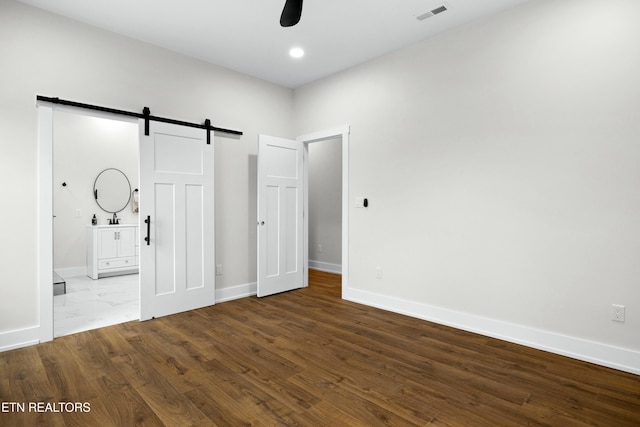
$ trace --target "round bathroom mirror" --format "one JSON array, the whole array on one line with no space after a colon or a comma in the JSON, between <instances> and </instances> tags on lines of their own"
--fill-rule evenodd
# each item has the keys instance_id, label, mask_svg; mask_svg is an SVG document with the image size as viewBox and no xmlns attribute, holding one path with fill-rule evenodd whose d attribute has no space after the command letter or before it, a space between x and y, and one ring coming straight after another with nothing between
<instances>
[{"instance_id":1,"label":"round bathroom mirror","mask_svg":"<svg viewBox=\"0 0 640 427\"><path fill-rule=\"evenodd\" d=\"M122 211L128 204L130 200L132 192L130 182L125 174L120 170L113 168L108 168L99 173L94 183L94 198L101 209L109 213L116 213Z\"/></svg>"}]
</instances>

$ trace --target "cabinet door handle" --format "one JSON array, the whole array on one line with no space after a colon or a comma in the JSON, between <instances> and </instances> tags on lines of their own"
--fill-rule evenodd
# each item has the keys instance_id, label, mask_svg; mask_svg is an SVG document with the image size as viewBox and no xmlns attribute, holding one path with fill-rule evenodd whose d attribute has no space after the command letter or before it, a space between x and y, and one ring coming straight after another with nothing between
<instances>
[{"instance_id":1,"label":"cabinet door handle","mask_svg":"<svg viewBox=\"0 0 640 427\"><path fill-rule=\"evenodd\" d=\"M150 245L150 227L151 221L150 216L146 216L148 217L143 221L147 224L147 234L145 238L143 239L145 240L147 245Z\"/></svg>"}]
</instances>

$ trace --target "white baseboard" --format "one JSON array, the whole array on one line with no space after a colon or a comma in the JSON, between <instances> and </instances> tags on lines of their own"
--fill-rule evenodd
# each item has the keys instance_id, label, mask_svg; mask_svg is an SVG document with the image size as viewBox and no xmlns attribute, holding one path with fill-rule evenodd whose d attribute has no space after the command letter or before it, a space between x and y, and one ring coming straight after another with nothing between
<instances>
[{"instance_id":1,"label":"white baseboard","mask_svg":"<svg viewBox=\"0 0 640 427\"><path fill-rule=\"evenodd\" d=\"M224 302L255 295L257 294L257 282L247 284L234 286L220 289L216 289L216 303Z\"/></svg>"},{"instance_id":2,"label":"white baseboard","mask_svg":"<svg viewBox=\"0 0 640 427\"><path fill-rule=\"evenodd\" d=\"M40 343L39 339L40 327L32 327L19 330L0 333L0 352L1 352L33 345Z\"/></svg>"},{"instance_id":3,"label":"white baseboard","mask_svg":"<svg viewBox=\"0 0 640 427\"><path fill-rule=\"evenodd\" d=\"M342 266L339 264L335 264L317 261L308 260L308 268L331 273L342 274Z\"/></svg>"},{"instance_id":4,"label":"white baseboard","mask_svg":"<svg viewBox=\"0 0 640 427\"><path fill-rule=\"evenodd\" d=\"M349 288L343 290L343 299L367 305L475 333L522 345L639 375L640 375L640 352L528 327L465 313L453 311L424 304L360 290Z\"/></svg>"},{"instance_id":5,"label":"white baseboard","mask_svg":"<svg viewBox=\"0 0 640 427\"><path fill-rule=\"evenodd\" d=\"M86 276L87 274L87 269L86 265L81 267L59 268L54 268L55 271L64 279L71 277Z\"/></svg>"}]
</instances>

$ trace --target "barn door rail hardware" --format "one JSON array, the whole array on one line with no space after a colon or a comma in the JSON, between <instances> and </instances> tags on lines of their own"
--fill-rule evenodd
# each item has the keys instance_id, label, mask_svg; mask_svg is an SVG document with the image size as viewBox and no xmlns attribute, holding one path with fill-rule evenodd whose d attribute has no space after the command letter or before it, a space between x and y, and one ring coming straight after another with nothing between
<instances>
[{"instance_id":1,"label":"barn door rail hardware","mask_svg":"<svg viewBox=\"0 0 640 427\"><path fill-rule=\"evenodd\" d=\"M203 124L193 123L151 115L149 107L144 107L143 112L140 113L122 110L61 99L56 97L49 97L37 95L37 101L41 101L56 104L86 109L131 117L140 118L145 120L145 135L149 135L149 121L155 121L202 129L207 130L207 144L211 143L211 131L224 133L243 136L243 132L234 130L211 126L211 121L207 118Z\"/></svg>"}]
</instances>

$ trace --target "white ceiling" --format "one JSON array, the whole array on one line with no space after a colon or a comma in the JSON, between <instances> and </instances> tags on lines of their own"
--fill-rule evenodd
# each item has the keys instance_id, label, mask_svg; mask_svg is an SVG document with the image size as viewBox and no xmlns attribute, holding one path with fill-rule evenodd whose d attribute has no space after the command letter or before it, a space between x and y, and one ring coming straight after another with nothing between
<instances>
[{"instance_id":1,"label":"white ceiling","mask_svg":"<svg viewBox=\"0 0 640 427\"><path fill-rule=\"evenodd\" d=\"M517 5L527 0L305 0L302 17L298 25L288 28L279 27L279 19L285 0L38 0L19 0L25 3L99 27L194 57L291 88L295 88L409 45L446 30ZM422 21L417 21L416 16L443 5L447 6L447 11ZM302 59L292 59L287 52L294 46L302 47L306 53Z\"/></svg>"}]
</instances>

